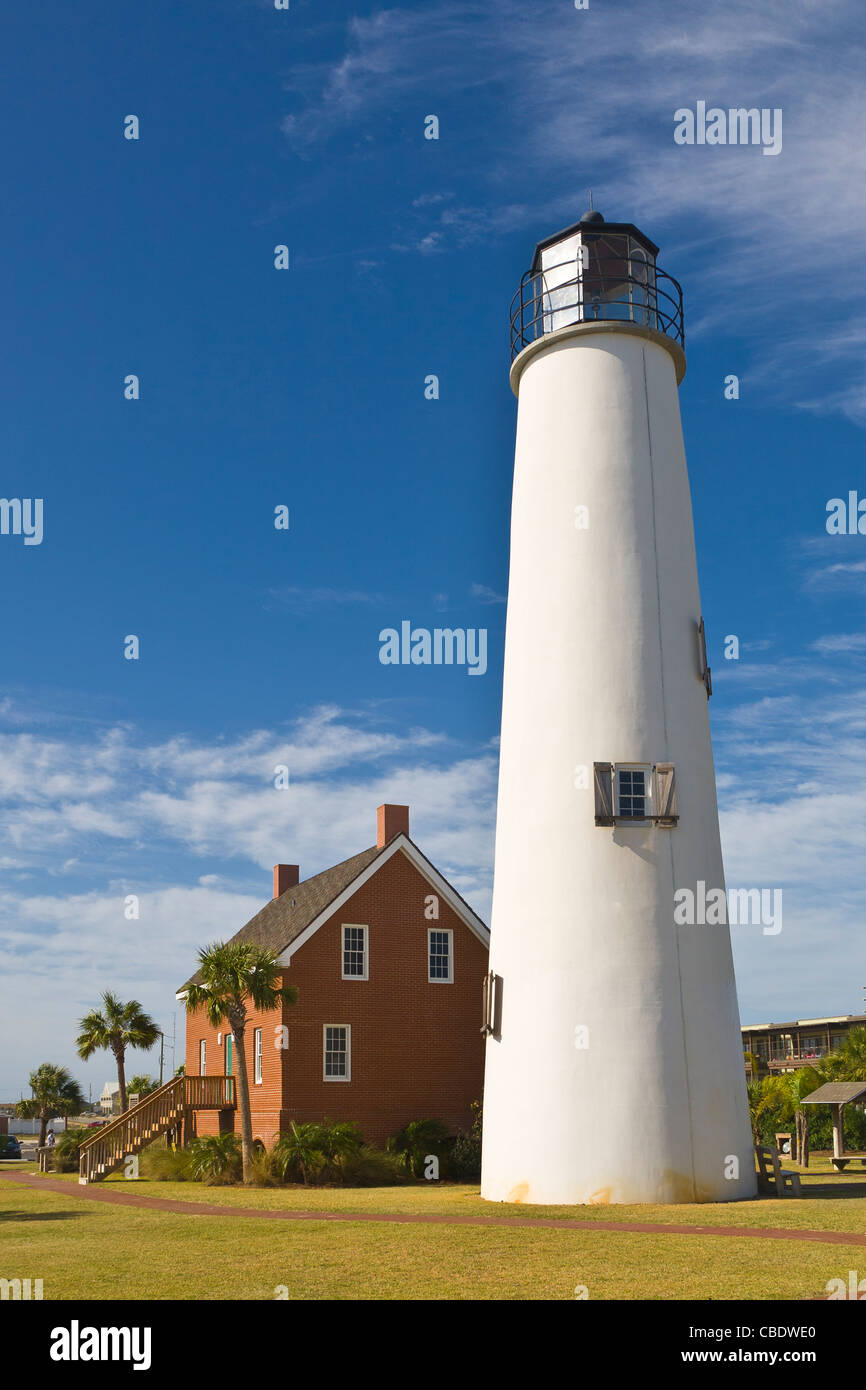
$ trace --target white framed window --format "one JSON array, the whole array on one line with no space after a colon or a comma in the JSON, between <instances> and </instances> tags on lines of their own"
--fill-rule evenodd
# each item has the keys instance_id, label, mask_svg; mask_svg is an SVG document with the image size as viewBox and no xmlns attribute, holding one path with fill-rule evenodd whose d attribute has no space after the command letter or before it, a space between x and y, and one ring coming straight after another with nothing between
<instances>
[{"instance_id":1,"label":"white framed window","mask_svg":"<svg viewBox=\"0 0 866 1390\"><path fill-rule=\"evenodd\" d=\"M254 1084L262 1084L263 1072L263 1031L261 1027L254 1030Z\"/></svg>"},{"instance_id":2,"label":"white framed window","mask_svg":"<svg viewBox=\"0 0 866 1390\"><path fill-rule=\"evenodd\" d=\"M325 1024L323 1028L323 1081L351 1081L351 1025L329 1025Z\"/></svg>"},{"instance_id":3,"label":"white framed window","mask_svg":"<svg viewBox=\"0 0 866 1390\"><path fill-rule=\"evenodd\" d=\"M199 1045L199 1074L202 1076L206 1075L206 1040L201 1038Z\"/></svg>"},{"instance_id":4,"label":"white framed window","mask_svg":"<svg viewBox=\"0 0 866 1390\"><path fill-rule=\"evenodd\" d=\"M615 813L618 819L628 820L639 823L644 823L653 816L653 770L652 765L615 764Z\"/></svg>"},{"instance_id":5,"label":"white framed window","mask_svg":"<svg viewBox=\"0 0 866 1390\"><path fill-rule=\"evenodd\" d=\"M342 928L342 979L369 980L368 926L364 925L344 924Z\"/></svg>"},{"instance_id":6,"label":"white framed window","mask_svg":"<svg viewBox=\"0 0 866 1390\"><path fill-rule=\"evenodd\" d=\"M449 929L428 929L428 983L453 983L453 931Z\"/></svg>"}]
</instances>

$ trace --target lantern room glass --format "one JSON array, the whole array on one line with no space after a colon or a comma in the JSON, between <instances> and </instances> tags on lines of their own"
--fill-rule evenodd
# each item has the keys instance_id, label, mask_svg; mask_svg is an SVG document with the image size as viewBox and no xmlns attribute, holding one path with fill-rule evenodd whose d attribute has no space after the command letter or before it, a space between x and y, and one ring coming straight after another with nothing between
<instances>
[{"instance_id":1,"label":"lantern room glass","mask_svg":"<svg viewBox=\"0 0 866 1390\"><path fill-rule=\"evenodd\" d=\"M655 261L650 252L630 233L580 229L563 240L545 248L542 253L538 289L542 300L543 330L545 334L574 323L607 320L630 322L657 329Z\"/></svg>"}]
</instances>

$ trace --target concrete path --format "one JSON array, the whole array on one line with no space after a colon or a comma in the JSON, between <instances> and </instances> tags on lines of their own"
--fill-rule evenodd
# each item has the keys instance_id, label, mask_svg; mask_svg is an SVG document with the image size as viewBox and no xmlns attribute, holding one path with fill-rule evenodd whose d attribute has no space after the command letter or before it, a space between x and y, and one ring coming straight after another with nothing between
<instances>
[{"instance_id":1,"label":"concrete path","mask_svg":"<svg viewBox=\"0 0 866 1390\"><path fill-rule=\"evenodd\" d=\"M866 1233L777 1228L571 1219L566 1218L502 1217L478 1215L343 1212L259 1209L161 1198L114 1191L104 1186L85 1186L31 1174L10 1174L3 1172L0 1180L83 1200L164 1211L180 1214L288 1221L304 1221L479 1226L499 1229L517 1227L632 1233L754 1238L866 1246Z\"/></svg>"}]
</instances>

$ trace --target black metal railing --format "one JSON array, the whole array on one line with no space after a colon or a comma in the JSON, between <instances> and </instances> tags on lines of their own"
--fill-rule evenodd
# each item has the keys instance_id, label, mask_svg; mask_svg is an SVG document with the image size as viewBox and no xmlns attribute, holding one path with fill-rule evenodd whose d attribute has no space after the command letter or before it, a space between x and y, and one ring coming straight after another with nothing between
<instances>
[{"instance_id":1,"label":"black metal railing","mask_svg":"<svg viewBox=\"0 0 866 1390\"><path fill-rule=\"evenodd\" d=\"M647 260L636 256L601 256L590 252L586 265L578 258L524 274L511 306L511 356L513 361L524 348L546 335L570 324L607 320L639 324L665 334L684 346L684 323L682 289L676 280Z\"/></svg>"}]
</instances>

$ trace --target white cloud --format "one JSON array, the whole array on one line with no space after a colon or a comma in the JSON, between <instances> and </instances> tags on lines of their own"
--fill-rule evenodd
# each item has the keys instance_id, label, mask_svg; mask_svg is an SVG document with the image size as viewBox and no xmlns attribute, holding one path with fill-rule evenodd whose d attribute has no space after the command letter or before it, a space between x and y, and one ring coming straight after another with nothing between
<instances>
[{"instance_id":1,"label":"white cloud","mask_svg":"<svg viewBox=\"0 0 866 1390\"><path fill-rule=\"evenodd\" d=\"M506 603L506 596L500 594L489 586L477 583L473 583L470 589L470 595L483 604L502 604Z\"/></svg>"},{"instance_id":2,"label":"white cloud","mask_svg":"<svg viewBox=\"0 0 866 1390\"><path fill-rule=\"evenodd\" d=\"M821 638L812 644L813 649L824 655L836 653L856 653L866 651L866 633L857 633L855 634L845 634L829 635Z\"/></svg>"},{"instance_id":3,"label":"white cloud","mask_svg":"<svg viewBox=\"0 0 866 1390\"><path fill-rule=\"evenodd\" d=\"M194 971L196 950L211 939L232 935L270 897L270 869L276 862L299 862L305 878L375 843L375 807L385 801L410 804L412 837L486 920L489 916L496 771L495 754L488 748L467 756L437 732L419 728L395 735L376 717L322 706L279 731L257 730L234 740L210 744L179 736L153 744L128 728L41 739L28 732L7 733L0 739L5 795L0 803L0 861L6 865L7 888L0 902L0 1002L7 1034L18 1041L0 1060L0 1091L16 1096L30 1068L47 1059L61 1061L98 1090L113 1070L107 1057L85 1066L76 1059L72 1042L77 1020L107 987L139 999L155 1017L175 1015L174 990ZM289 789L275 790L272 769L277 761L291 767ZM139 896L139 919L126 920L123 906L128 893Z\"/></svg>"}]
</instances>

